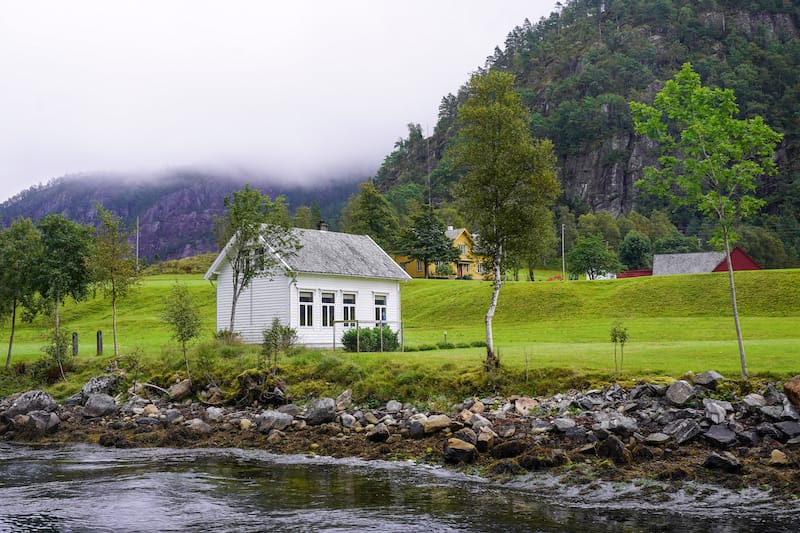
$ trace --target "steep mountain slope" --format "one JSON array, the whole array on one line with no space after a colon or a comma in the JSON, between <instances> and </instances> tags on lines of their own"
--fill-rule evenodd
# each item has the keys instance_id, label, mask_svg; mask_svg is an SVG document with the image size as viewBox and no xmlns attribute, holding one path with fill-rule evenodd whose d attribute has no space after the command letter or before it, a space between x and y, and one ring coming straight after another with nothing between
<instances>
[{"instance_id":1,"label":"steep mountain slope","mask_svg":"<svg viewBox=\"0 0 800 533\"><path fill-rule=\"evenodd\" d=\"M550 138L555 144L560 162L564 204L591 210L606 209L617 215L635 209L646 211L659 203L640 194L633 184L642 174L642 167L656 162L653 147L634 135L627 104L631 100L651 102L655 93L689 60L706 84L734 89L743 117L761 114L772 127L786 135L778 153L780 173L762 182L758 193L768 201L767 214L797 217L800 201L800 3L771 0L696 1L684 0L574 0L565 2L560 11L533 24L527 21L510 32L503 48L497 48L487 60L485 68L512 71L531 114L531 130L534 136ZM436 202L449 200L452 185L458 178L445 157L446 147L455 139L457 111L467 92L464 86L456 94L443 97L439 110L439 121L433 134L425 139L418 126L410 125L409 138L398 143L377 174L376 184L383 193L412 183L430 192Z\"/></svg>"},{"instance_id":2,"label":"steep mountain slope","mask_svg":"<svg viewBox=\"0 0 800 533\"><path fill-rule=\"evenodd\" d=\"M272 198L283 194L291 209L317 201L323 217L334 223L348 197L355 191L357 179L353 178L314 184L313 188L294 185L279 185L263 179L248 177L230 177L198 172L173 172L157 177L148 177L100 174L72 176L57 179L44 186L31 188L0 205L0 226L6 226L17 217L27 217L37 220L50 213L60 213L79 223L96 224L94 202L97 201L122 219L129 228L135 227L137 216L140 224L139 254L150 261L185 257L218 250L213 228L214 217L223 215L223 199L248 182Z\"/></svg>"}]
</instances>

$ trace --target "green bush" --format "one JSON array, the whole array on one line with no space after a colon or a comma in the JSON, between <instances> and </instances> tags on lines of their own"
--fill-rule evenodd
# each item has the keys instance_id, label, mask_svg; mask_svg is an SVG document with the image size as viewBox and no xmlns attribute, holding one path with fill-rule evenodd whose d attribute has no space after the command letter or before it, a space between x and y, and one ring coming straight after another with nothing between
<instances>
[{"instance_id":1,"label":"green bush","mask_svg":"<svg viewBox=\"0 0 800 533\"><path fill-rule=\"evenodd\" d=\"M349 330L344 333L341 340L345 350L350 352L361 351L359 352L397 351L399 347L398 335L388 326L374 328L354 329Z\"/></svg>"},{"instance_id":2,"label":"green bush","mask_svg":"<svg viewBox=\"0 0 800 533\"><path fill-rule=\"evenodd\" d=\"M484 341L474 341L470 343L471 348L472 347L486 347L486 342Z\"/></svg>"},{"instance_id":3,"label":"green bush","mask_svg":"<svg viewBox=\"0 0 800 533\"><path fill-rule=\"evenodd\" d=\"M465 342L460 342L462 343L456 343L455 346L457 348L461 348L459 349L465 348L469 348L470 346L470 344Z\"/></svg>"},{"instance_id":4,"label":"green bush","mask_svg":"<svg viewBox=\"0 0 800 533\"><path fill-rule=\"evenodd\" d=\"M454 349L455 345L453 343L445 342L441 342L443 343L438 343L437 346L440 349Z\"/></svg>"},{"instance_id":5,"label":"green bush","mask_svg":"<svg viewBox=\"0 0 800 533\"><path fill-rule=\"evenodd\" d=\"M434 345L428 344L423 344L418 347L419 352L420 351L428 351L435 350L438 348Z\"/></svg>"}]
</instances>

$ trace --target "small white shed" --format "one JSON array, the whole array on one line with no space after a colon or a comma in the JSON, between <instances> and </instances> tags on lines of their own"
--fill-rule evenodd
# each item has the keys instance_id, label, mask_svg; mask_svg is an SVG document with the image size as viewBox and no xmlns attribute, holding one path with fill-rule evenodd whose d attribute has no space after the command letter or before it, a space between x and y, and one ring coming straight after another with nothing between
<instances>
[{"instance_id":1,"label":"small white shed","mask_svg":"<svg viewBox=\"0 0 800 533\"><path fill-rule=\"evenodd\" d=\"M245 343L260 343L263 339L263 331L271 326L274 318L297 330L299 343L311 347L329 348L341 345L341 336L348 329L358 326L362 328L384 324L398 332L401 321L400 283L411 277L367 235L355 235L321 230L293 229L301 248L293 257L279 257L282 267L275 270L272 276L255 277L241 295L237 304L234 330ZM216 280L217 303L216 308L217 330L228 329L230 324L232 293L232 270L224 249L205 274L205 280Z\"/></svg>"}]
</instances>

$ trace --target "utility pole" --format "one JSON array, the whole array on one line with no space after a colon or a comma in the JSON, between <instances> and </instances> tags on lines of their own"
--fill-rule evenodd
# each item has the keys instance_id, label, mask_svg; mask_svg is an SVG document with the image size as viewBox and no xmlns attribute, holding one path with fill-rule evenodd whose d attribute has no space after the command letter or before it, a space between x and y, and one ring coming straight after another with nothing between
<instances>
[{"instance_id":1,"label":"utility pole","mask_svg":"<svg viewBox=\"0 0 800 533\"><path fill-rule=\"evenodd\" d=\"M562 281L566 281L565 254L565 225L566 224L562 223L561 228L561 244L562 266Z\"/></svg>"},{"instance_id":2,"label":"utility pole","mask_svg":"<svg viewBox=\"0 0 800 533\"><path fill-rule=\"evenodd\" d=\"M135 269L137 276L139 273L139 236L140 232L139 221L139 216L137 216L136 221L136 265Z\"/></svg>"}]
</instances>

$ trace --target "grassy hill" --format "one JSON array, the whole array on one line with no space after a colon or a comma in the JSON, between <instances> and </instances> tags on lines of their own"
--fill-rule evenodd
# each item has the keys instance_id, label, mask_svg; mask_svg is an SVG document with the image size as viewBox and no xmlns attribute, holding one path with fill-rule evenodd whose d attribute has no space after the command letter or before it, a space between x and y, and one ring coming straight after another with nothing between
<instances>
[{"instance_id":1,"label":"grassy hill","mask_svg":"<svg viewBox=\"0 0 800 533\"><path fill-rule=\"evenodd\" d=\"M579 386L606 382L614 377L613 345L609 342L609 329L619 320L631 336L625 348L624 380L676 378L689 371L716 370L733 379L739 374L738 357L725 273L602 281L546 282L508 282L503 287L494 326L495 339L507 382L487 381L480 368L485 349L466 345L484 339L484 316L491 292L490 283L446 280L413 280L402 287L405 341L411 351L403 354L358 354L307 351L282 361L283 371L303 394L333 393L347 387L368 398L418 398L427 394L459 395L511 386L511 393L534 393L566 386ZM187 285L202 312L204 334L189 356L193 366L213 352L221 370L235 374L256 365L256 348L242 347L234 349L213 343L215 323L215 288L197 274L160 274L145 277L134 293L119 304L119 335L121 355L139 354L146 374L179 374L182 370L182 356L160 317L162 304L176 281ZM800 270L737 272L737 288L751 376L779 379L800 373ZM113 357L110 304L99 295L82 303L68 302L63 309L63 328L78 332L81 344L75 377L57 387L63 395L78 388L87 377L101 372ZM44 318L31 324L19 324L11 364L36 365L50 325ZM95 332L104 330L105 355L95 355ZM419 350L443 342L446 331L448 342L459 346L451 349ZM7 323L0 331L7 339Z\"/></svg>"}]
</instances>

